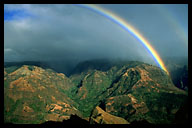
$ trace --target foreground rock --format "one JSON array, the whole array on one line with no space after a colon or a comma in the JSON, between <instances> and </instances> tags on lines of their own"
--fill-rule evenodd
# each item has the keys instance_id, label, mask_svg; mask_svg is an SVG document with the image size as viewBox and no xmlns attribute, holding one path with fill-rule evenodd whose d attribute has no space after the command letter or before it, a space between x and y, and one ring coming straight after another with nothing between
<instances>
[{"instance_id":1,"label":"foreground rock","mask_svg":"<svg viewBox=\"0 0 192 128\"><path fill-rule=\"evenodd\" d=\"M110 114L101 109L98 105L93 111L91 116L90 119L90 123L93 124L129 124L129 122L124 119Z\"/></svg>"}]
</instances>

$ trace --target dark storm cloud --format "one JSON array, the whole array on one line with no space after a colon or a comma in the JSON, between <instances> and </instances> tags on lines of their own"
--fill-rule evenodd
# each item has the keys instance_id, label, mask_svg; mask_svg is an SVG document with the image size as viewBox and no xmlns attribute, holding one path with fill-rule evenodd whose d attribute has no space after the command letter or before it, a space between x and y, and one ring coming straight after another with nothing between
<instances>
[{"instance_id":1,"label":"dark storm cloud","mask_svg":"<svg viewBox=\"0 0 192 128\"><path fill-rule=\"evenodd\" d=\"M5 5L5 10L13 11L15 10L26 11L29 15L25 17L20 18L19 14L15 14L15 16L10 20L4 22L5 43L5 47L4 51L5 55L5 61L36 60L56 60L75 59L82 60L100 58L123 58L132 59L136 58L144 60L149 62L153 62L151 55L147 51L142 45L127 32L122 29L117 25L113 23L107 19L89 10L72 5ZM146 34L146 36L150 38L152 42L156 42L153 44L158 51L160 51L160 54L169 54L170 50L165 48L165 44L160 41L167 42L166 46L171 46L170 42L174 42L179 41L174 37L169 37L165 36L166 39L162 37L158 37L159 34L155 34L156 30L152 29L154 28L153 22L151 23L147 20L137 18L139 15L143 17L142 15L150 15L146 13L139 10L135 12L135 8L131 8L130 10L126 11L126 5L121 9L114 5L109 7L110 10L114 9L118 14L118 10L121 10L119 13L121 12L121 16L128 20L130 15L131 17L130 21ZM163 30L161 30L161 26L156 25L155 28L163 34ZM143 23L145 23L145 27L141 27ZM181 54L186 54L183 51L181 50ZM138 14L134 16L133 13ZM161 24L158 21L157 24ZM131 9L133 10L130 14ZM161 50L163 47L163 51Z\"/></svg>"}]
</instances>

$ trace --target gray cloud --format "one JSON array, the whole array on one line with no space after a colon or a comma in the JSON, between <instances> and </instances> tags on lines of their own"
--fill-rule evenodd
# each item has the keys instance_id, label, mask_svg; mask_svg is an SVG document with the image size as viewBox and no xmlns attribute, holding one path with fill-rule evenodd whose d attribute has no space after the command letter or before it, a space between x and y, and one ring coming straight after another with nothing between
<instances>
[{"instance_id":1,"label":"gray cloud","mask_svg":"<svg viewBox=\"0 0 192 128\"><path fill-rule=\"evenodd\" d=\"M139 59L151 63L155 63L151 56L143 46L132 36L117 25L102 16L95 13L87 9L72 5L6 5L4 8L11 11L16 10L28 11L31 16L20 19L16 17L15 19L4 22L5 48L4 52L5 54L5 61L37 60L56 60L75 59L82 60L100 58L114 58ZM179 41L172 32L171 28L167 28L165 34L165 27L159 26L165 24L166 20L162 22L154 19L155 12L151 12L151 7L146 7L146 12L141 10L145 8L134 8L129 5L122 6L106 5L106 8L116 11L118 13L128 21L129 21L129 14L131 18L130 22L140 30L154 44L152 44L161 56L170 55L186 55L185 49L179 45ZM169 48L173 46L173 43L175 43L174 47L180 49L178 54L176 54ZM153 18L150 20L145 19L145 16L150 17L150 12ZM128 9L127 7L132 7Z\"/></svg>"}]
</instances>

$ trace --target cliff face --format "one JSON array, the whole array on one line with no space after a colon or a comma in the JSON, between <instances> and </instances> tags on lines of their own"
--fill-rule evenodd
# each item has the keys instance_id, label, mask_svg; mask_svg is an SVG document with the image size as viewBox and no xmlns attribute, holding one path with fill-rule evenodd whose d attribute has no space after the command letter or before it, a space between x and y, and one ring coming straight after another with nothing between
<instances>
[{"instance_id":1,"label":"cliff face","mask_svg":"<svg viewBox=\"0 0 192 128\"><path fill-rule=\"evenodd\" d=\"M90 123L108 123L112 124L142 122L142 121L150 123L173 123L175 119L175 116L181 106L185 103L188 94L184 91L179 89L174 86L169 76L159 68L151 65L139 62L130 62L126 63L114 65L105 66L105 70L101 70L102 68L90 69L82 71L77 69L78 73L72 75L68 78L64 74L56 72L50 69L45 69L35 66L24 65L20 67L10 67L4 68L4 122L21 123L42 123L48 121L59 121L68 120L71 115L77 115L82 118L90 121Z\"/></svg>"}]
</instances>

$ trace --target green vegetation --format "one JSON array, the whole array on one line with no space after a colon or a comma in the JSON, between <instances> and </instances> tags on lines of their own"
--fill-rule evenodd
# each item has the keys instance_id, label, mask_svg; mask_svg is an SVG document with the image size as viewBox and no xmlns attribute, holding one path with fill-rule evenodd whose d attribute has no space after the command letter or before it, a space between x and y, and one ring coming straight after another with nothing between
<instances>
[{"instance_id":1,"label":"green vegetation","mask_svg":"<svg viewBox=\"0 0 192 128\"><path fill-rule=\"evenodd\" d=\"M15 71L16 70L20 68L19 66L13 66L5 68L5 70L8 74Z\"/></svg>"},{"instance_id":2,"label":"green vegetation","mask_svg":"<svg viewBox=\"0 0 192 128\"><path fill-rule=\"evenodd\" d=\"M5 70L8 74L16 70L18 70L15 75L11 76L8 75L4 76L4 118L4 122L21 123L41 123L45 121L45 118L60 119L55 115L59 114L59 116L72 114L83 115L83 117L89 117L96 106L100 106L102 102L104 109L108 105L111 110L109 113L116 116L122 117L130 122L146 120L147 122L154 123L172 123L175 117L175 114L184 103L188 95L180 90L175 89L169 76L166 75L160 68L139 62L122 62L109 64L109 62L103 63L93 63L86 62L79 65L74 72L69 78L50 69L42 69L39 67L27 66L28 70L23 69L15 66L5 68ZM23 112L24 105L28 110L30 112ZM36 68L40 69L35 72L30 72ZM10 83L16 80L11 88L10 87ZM108 99L112 98L112 100Z\"/></svg>"}]
</instances>

